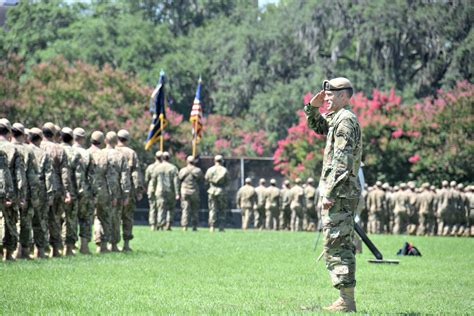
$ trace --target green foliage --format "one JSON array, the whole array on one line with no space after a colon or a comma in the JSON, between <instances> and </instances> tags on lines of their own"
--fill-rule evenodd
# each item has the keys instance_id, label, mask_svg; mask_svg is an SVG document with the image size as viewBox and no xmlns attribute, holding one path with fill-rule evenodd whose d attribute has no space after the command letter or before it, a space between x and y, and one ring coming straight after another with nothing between
<instances>
[{"instance_id":1,"label":"green foliage","mask_svg":"<svg viewBox=\"0 0 474 316\"><path fill-rule=\"evenodd\" d=\"M12 264L1 263L2 312L8 314L166 314L303 314L301 306L313 308L313 313L322 313L321 308L335 300L339 293L332 286L324 263L314 261L322 249L321 242L313 252L314 233L264 232L229 230L222 234L211 234L202 229L196 233L176 230L169 232L152 232L144 227L135 227L132 245L134 252L87 256L79 255L67 258L16 262ZM474 245L474 238L424 237L410 236L410 240L422 253L424 257L400 257L401 265L376 265L367 263L367 259L374 258L366 247L362 255L357 255L356 292L357 307L360 314L465 314L474 308L471 291L474 286L471 270L474 254L471 250ZM406 236L390 236L376 235L370 237L386 258L393 258L406 240Z\"/></svg>"}]
</instances>

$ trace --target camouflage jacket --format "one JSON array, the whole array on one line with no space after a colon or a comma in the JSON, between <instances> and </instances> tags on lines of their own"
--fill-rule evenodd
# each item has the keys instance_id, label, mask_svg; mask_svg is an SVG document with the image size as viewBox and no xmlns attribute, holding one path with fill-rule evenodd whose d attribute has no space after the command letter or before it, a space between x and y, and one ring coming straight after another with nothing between
<instances>
[{"instance_id":1,"label":"camouflage jacket","mask_svg":"<svg viewBox=\"0 0 474 316\"><path fill-rule=\"evenodd\" d=\"M317 189L313 186L309 184L305 186L304 190L305 204L308 209L314 209L317 203L318 194Z\"/></svg>"},{"instance_id":2,"label":"camouflage jacket","mask_svg":"<svg viewBox=\"0 0 474 316\"><path fill-rule=\"evenodd\" d=\"M144 192L144 182L143 175L138 157L134 150L126 146L122 146L116 145L115 149L122 153L125 157L127 159L130 177L131 177L130 182L130 194L133 198L136 194Z\"/></svg>"},{"instance_id":3,"label":"camouflage jacket","mask_svg":"<svg viewBox=\"0 0 474 316\"><path fill-rule=\"evenodd\" d=\"M27 196L27 181L24 164L24 160L14 145L9 142L5 140L0 140L0 150L6 153L8 160L8 164L13 185L14 199L17 202L21 200L25 200Z\"/></svg>"},{"instance_id":4,"label":"camouflage jacket","mask_svg":"<svg viewBox=\"0 0 474 316\"><path fill-rule=\"evenodd\" d=\"M177 167L167 161L163 161L156 166L152 171L152 187L153 191L157 197L169 196L169 197L177 195L179 191L179 185L178 172Z\"/></svg>"},{"instance_id":5,"label":"camouflage jacket","mask_svg":"<svg viewBox=\"0 0 474 316\"><path fill-rule=\"evenodd\" d=\"M146 170L145 171L145 176L144 180L147 187L147 192L148 198L150 198L154 197L154 178L153 180L154 174L154 168L156 168L160 163L160 161L156 160L155 162L147 166Z\"/></svg>"},{"instance_id":6,"label":"camouflage jacket","mask_svg":"<svg viewBox=\"0 0 474 316\"><path fill-rule=\"evenodd\" d=\"M304 190L301 186L296 184L290 190L290 198L291 202L290 205L292 208L295 207L305 207L304 201L305 203L304 194Z\"/></svg>"},{"instance_id":7,"label":"camouflage jacket","mask_svg":"<svg viewBox=\"0 0 474 316\"><path fill-rule=\"evenodd\" d=\"M77 149L66 143L62 143L61 145L65 152L67 156L68 165L70 177L71 188L70 192L73 199L77 199L84 194L85 189L86 191L85 177L85 173L83 168L83 164L81 154L77 150Z\"/></svg>"},{"instance_id":8,"label":"camouflage jacket","mask_svg":"<svg viewBox=\"0 0 474 316\"><path fill-rule=\"evenodd\" d=\"M276 186L272 185L270 185L270 186L266 188L265 201L265 207L266 209L278 207L280 206L280 191Z\"/></svg>"},{"instance_id":9,"label":"camouflage jacket","mask_svg":"<svg viewBox=\"0 0 474 316\"><path fill-rule=\"evenodd\" d=\"M80 155L81 157L81 161L82 169L84 174L84 178L83 187L84 185L83 193L86 198L92 194L92 187L91 185L92 181L91 174L92 164L92 160L91 153L80 145L78 144L74 144L73 147Z\"/></svg>"},{"instance_id":10,"label":"camouflage jacket","mask_svg":"<svg viewBox=\"0 0 474 316\"><path fill-rule=\"evenodd\" d=\"M90 171L91 185L91 191L94 198L103 200L107 200L112 197L117 198L112 191L112 187L111 182L114 176L114 171L112 167L109 163L107 152L103 149L93 146L92 146L87 150L91 155L91 167Z\"/></svg>"},{"instance_id":11,"label":"camouflage jacket","mask_svg":"<svg viewBox=\"0 0 474 316\"><path fill-rule=\"evenodd\" d=\"M266 195L267 188L265 186L261 185L255 188L255 189L257 196L257 207L259 208L263 208L265 207Z\"/></svg>"},{"instance_id":12,"label":"camouflage jacket","mask_svg":"<svg viewBox=\"0 0 474 316\"><path fill-rule=\"evenodd\" d=\"M205 179L206 183L209 187L207 191L209 195L214 196L225 194L225 190L229 182L229 177L228 172L226 168L220 165L214 165L208 169L205 175Z\"/></svg>"},{"instance_id":13,"label":"camouflage jacket","mask_svg":"<svg viewBox=\"0 0 474 316\"><path fill-rule=\"evenodd\" d=\"M48 140L44 139L41 144L41 148L46 151L51 158L53 173L52 182L54 194L64 194L71 191L70 170L69 172L67 156L63 148L58 144L52 142Z\"/></svg>"},{"instance_id":14,"label":"camouflage jacket","mask_svg":"<svg viewBox=\"0 0 474 316\"><path fill-rule=\"evenodd\" d=\"M382 189L376 188L375 189L368 193L367 202L367 207L370 214L373 214L377 212L385 212L387 209L387 203L385 195L385 193Z\"/></svg>"},{"instance_id":15,"label":"camouflage jacket","mask_svg":"<svg viewBox=\"0 0 474 316\"><path fill-rule=\"evenodd\" d=\"M253 186L249 184L245 184L245 185L241 187L238 191L236 195L236 202L237 208L241 209L248 208L253 208L256 202L257 198L257 196L255 190Z\"/></svg>"},{"instance_id":16,"label":"camouflage jacket","mask_svg":"<svg viewBox=\"0 0 474 316\"><path fill-rule=\"evenodd\" d=\"M35 156L38 171L39 189L40 198L43 198L51 201L53 197L53 170L50 156L46 152L46 151L42 149L38 146L31 144L30 146Z\"/></svg>"},{"instance_id":17,"label":"camouflage jacket","mask_svg":"<svg viewBox=\"0 0 474 316\"><path fill-rule=\"evenodd\" d=\"M130 192L131 188L130 175L127 158L120 152L114 148L105 148L104 150L107 154L107 158L110 166L112 170L109 174L110 178L109 181L110 189L114 196L118 199L124 199L129 197Z\"/></svg>"},{"instance_id":18,"label":"camouflage jacket","mask_svg":"<svg viewBox=\"0 0 474 316\"><path fill-rule=\"evenodd\" d=\"M291 200L290 199L290 189L284 186L280 190L280 204L282 208L286 208L290 207Z\"/></svg>"},{"instance_id":19,"label":"camouflage jacket","mask_svg":"<svg viewBox=\"0 0 474 316\"><path fill-rule=\"evenodd\" d=\"M435 213L435 208L434 206L435 198L431 191L425 190L418 195L419 207L419 213L422 214L434 215Z\"/></svg>"},{"instance_id":20,"label":"camouflage jacket","mask_svg":"<svg viewBox=\"0 0 474 316\"><path fill-rule=\"evenodd\" d=\"M319 186L321 195L328 198L343 198L358 199L361 191L358 175L362 151L362 139L360 127L357 117L347 106L336 112L332 112L321 115L318 108L306 105L304 109L309 127L319 134L327 135L326 145L324 155L322 173Z\"/></svg>"},{"instance_id":21,"label":"camouflage jacket","mask_svg":"<svg viewBox=\"0 0 474 316\"><path fill-rule=\"evenodd\" d=\"M14 188L13 184L10 170L8 162L8 157L6 153L2 150L0 150L0 201L5 199L12 200L14 199ZM1 209L1 204L0 207Z\"/></svg>"},{"instance_id":22,"label":"camouflage jacket","mask_svg":"<svg viewBox=\"0 0 474 316\"><path fill-rule=\"evenodd\" d=\"M35 207L39 201L39 187L38 170L37 165L36 158L32 149L26 144L15 142L13 142L19 153L22 155L23 159L25 174L27 182L26 188L27 190L26 194L27 200L32 201Z\"/></svg>"},{"instance_id":23,"label":"camouflage jacket","mask_svg":"<svg viewBox=\"0 0 474 316\"><path fill-rule=\"evenodd\" d=\"M181 195L191 195L199 192L199 181L201 181L203 177L203 174L200 168L192 165L188 165L181 169L178 174L178 177L180 181L181 189Z\"/></svg>"}]
</instances>

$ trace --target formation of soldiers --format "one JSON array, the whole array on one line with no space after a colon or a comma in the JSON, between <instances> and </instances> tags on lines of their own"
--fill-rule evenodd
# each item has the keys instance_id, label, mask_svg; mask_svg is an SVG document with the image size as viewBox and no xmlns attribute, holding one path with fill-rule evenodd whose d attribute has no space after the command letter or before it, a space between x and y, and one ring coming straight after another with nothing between
<instances>
[{"instance_id":1,"label":"formation of soldiers","mask_svg":"<svg viewBox=\"0 0 474 316\"><path fill-rule=\"evenodd\" d=\"M402 183L393 187L386 183L376 182L374 186L367 188L363 193L363 202L359 208L362 225L369 233L384 233L420 235L465 236L474 236L474 203L473 184L465 187L462 183L450 182L443 180L440 189L426 182L417 188L414 182Z\"/></svg>"},{"instance_id":2,"label":"formation of soldiers","mask_svg":"<svg viewBox=\"0 0 474 316\"><path fill-rule=\"evenodd\" d=\"M119 251L118 245L121 240L121 229L124 242L122 251L132 251L129 244L132 237L133 217L136 201L142 199L143 185L137 154L127 146L131 135L125 130L104 134L99 131L94 131L91 136L91 145L88 149L84 148L86 132L81 128L60 127L50 122L44 124L41 129L34 127L28 130L20 123L12 124L4 117L0 122L0 219L1 246L4 260L13 260L17 258L32 259L32 253L37 258L58 257L63 255L72 256L77 251L76 244L80 238L80 254L90 254L89 245L92 239L92 229L98 253Z\"/></svg>"}]
</instances>

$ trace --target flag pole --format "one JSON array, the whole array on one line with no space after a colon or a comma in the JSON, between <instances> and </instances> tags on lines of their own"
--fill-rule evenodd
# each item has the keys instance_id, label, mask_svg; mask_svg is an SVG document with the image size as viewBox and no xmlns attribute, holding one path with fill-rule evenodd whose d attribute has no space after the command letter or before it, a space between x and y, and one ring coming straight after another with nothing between
<instances>
[{"instance_id":1,"label":"flag pole","mask_svg":"<svg viewBox=\"0 0 474 316\"><path fill-rule=\"evenodd\" d=\"M196 148L197 132L197 120L194 120L193 124L194 126L194 132L192 146L193 146L192 149L192 156L195 157L196 155Z\"/></svg>"},{"instance_id":2,"label":"flag pole","mask_svg":"<svg viewBox=\"0 0 474 316\"><path fill-rule=\"evenodd\" d=\"M160 114L159 118L160 120L161 133L160 134L160 151L163 152L164 143L164 139L163 135L164 131L163 125L164 123L164 119L163 114Z\"/></svg>"}]
</instances>

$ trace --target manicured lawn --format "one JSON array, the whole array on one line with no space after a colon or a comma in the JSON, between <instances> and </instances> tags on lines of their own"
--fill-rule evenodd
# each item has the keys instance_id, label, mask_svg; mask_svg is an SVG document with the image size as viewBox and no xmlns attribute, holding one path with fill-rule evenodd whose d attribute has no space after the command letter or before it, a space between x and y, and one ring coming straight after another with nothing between
<instances>
[{"instance_id":1,"label":"manicured lawn","mask_svg":"<svg viewBox=\"0 0 474 316\"><path fill-rule=\"evenodd\" d=\"M177 229L170 232L152 232L144 227L137 227L132 245L134 252L55 259L28 262L0 263L0 310L2 314L65 314L220 314L224 313L267 314L307 313L300 306L312 307L315 313L338 297L338 292L332 288L323 262L314 262L322 247L321 239L317 251L313 251L315 233L266 232L233 230L211 234L205 229L195 232L183 232ZM422 253L424 257L402 257L400 265L377 265L367 263L366 259L373 258L366 247L358 257L356 298L359 312L372 314L391 313L415 314L474 313L474 239L459 238L390 236L370 236L386 258L393 258L405 240L411 241Z\"/></svg>"}]
</instances>

